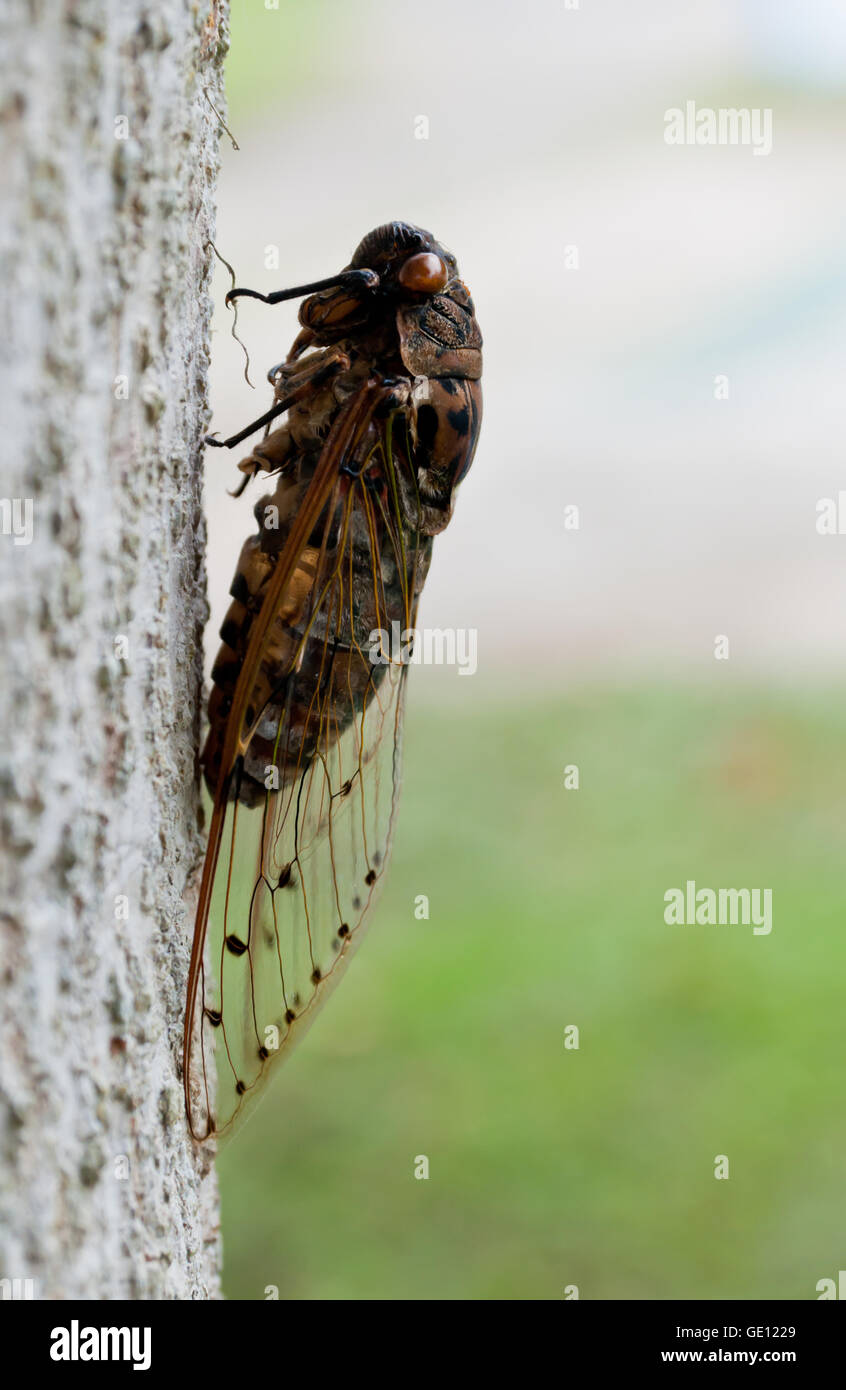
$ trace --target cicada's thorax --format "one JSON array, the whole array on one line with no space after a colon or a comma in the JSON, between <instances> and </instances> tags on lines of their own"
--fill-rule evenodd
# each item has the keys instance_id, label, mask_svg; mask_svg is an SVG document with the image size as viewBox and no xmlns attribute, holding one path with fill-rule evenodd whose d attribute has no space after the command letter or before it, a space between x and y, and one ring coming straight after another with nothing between
<instances>
[{"instance_id":1,"label":"cicada's thorax","mask_svg":"<svg viewBox=\"0 0 846 1390\"><path fill-rule=\"evenodd\" d=\"M237 796L250 805L262 800L272 768L281 769L280 785L290 784L312 756L316 691L326 695L339 736L384 677L385 665L362 663L361 653L372 650L372 633L412 625L431 558L432 540L450 521L456 489L471 464L481 422L481 339L467 288L456 278L441 294L411 305L384 305L376 315L344 290L314 295L300 309L304 327L275 383L277 399L299 379L315 383L288 410L287 424L269 434L240 466L249 475L261 470L279 473L275 491L261 498L254 509L259 531L244 544L231 590L233 601L221 629L222 644L212 675L214 686L209 705L210 730L203 757L207 785L214 794L229 710L253 622L335 420L344 403L371 377L409 382L406 403L392 414L388 430L384 419L372 421L350 476L342 475L332 517L323 514L301 556L265 643L250 706L264 713L246 756ZM343 554L343 601L313 617L315 580ZM287 709L287 749L275 746L282 706ZM390 440L394 491L381 452ZM358 490L354 506L344 506L351 486ZM396 545L397 506L403 545Z\"/></svg>"}]
</instances>

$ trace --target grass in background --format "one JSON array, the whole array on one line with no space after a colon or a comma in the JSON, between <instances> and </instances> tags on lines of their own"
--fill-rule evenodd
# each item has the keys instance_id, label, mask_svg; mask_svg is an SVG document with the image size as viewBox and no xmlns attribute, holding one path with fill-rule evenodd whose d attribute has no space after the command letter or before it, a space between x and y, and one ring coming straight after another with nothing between
<instances>
[{"instance_id":1,"label":"grass in background","mask_svg":"<svg viewBox=\"0 0 846 1390\"><path fill-rule=\"evenodd\" d=\"M841 1210L844 1147L843 981L846 976L843 747L846 724L842 695L803 696L751 690L739 696L678 690L594 691L544 703L436 711L410 703L404 792L392 870L369 935L341 986L246 1128L221 1154L226 1292L230 1298L262 1298L269 1284L285 1299L562 1298L567 1284L578 1284L581 1298L815 1298L815 1283L843 1266L844 1248L835 1213ZM774 927L768 938L741 926L668 927L663 920L664 892L692 878L701 886L772 887ZM579 764L581 790L564 790L563 768ZM414 895L430 896L430 920L414 920ZM580 1028L580 1050L564 1051L564 1027ZM713 1178L717 1154L730 1157L730 1180ZM429 1157L430 1180L414 1180L414 1158Z\"/></svg>"}]
</instances>

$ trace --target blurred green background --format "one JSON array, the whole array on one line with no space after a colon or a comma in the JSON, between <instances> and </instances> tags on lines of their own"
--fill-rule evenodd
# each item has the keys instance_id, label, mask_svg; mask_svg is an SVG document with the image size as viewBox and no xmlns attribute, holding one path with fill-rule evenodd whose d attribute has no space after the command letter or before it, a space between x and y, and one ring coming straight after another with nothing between
<instances>
[{"instance_id":1,"label":"blurred green background","mask_svg":"<svg viewBox=\"0 0 846 1390\"><path fill-rule=\"evenodd\" d=\"M842 81L832 70L845 38L824 5L797 6L714 3L696 15L671 3L563 5L529 0L515 29L513 5L409 4L234 0L228 122L242 149L224 149L218 243L244 283L272 289L339 268L367 229L392 215L418 218L455 249L474 292L486 341L486 416L479 453L448 532L437 542L422 621L479 629L479 673L469 680L441 667L410 672L405 781L392 867L371 929L347 977L250 1122L221 1152L225 1291L230 1298L337 1299L559 1299L574 1284L583 1298L816 1298L816 1282L846 1266L843 1232L846 727L843 693L846 593L839 540L814 533L815 499L843 487L842 195L825 181L844 132ZM749 150L672 151L662 143L663 111L688 99L775 108L774 154L758 161ZM663 893L693 877L699 885L773 888L773 934L738 926L667 927ZM212 459L207 480L213 633L251 512L228 499L234 461ZM265 393L250 394L222 312L213 350L214 427L229 431L267 408ZM259 379L293 337L295 311L246 308L239 323ZM555 275L564 242L580 244L581 276ZM730 374L732 403L714 407L712 378ZM582 506L581 532L563 532L563 507ZM432 114L431 140L414 144L416 113ZM731 634L731 661L713 662L715 634ZM414 918L416 895L429 896L430 920ZM730 1180L714 1180L718 1154L730 1158ZM564 1029L579 1026L579 1050L564 1049ZM565 788L566 765L579 765L580 789ZM280 246L280 269L266 267L267 244ZM416 1156L428 1156L429 1180L414 1178Z\"/></svg>"},{"instance_id":2,"label":"blurred green background","mask_svg":"<svg viewBox=\"0 0 846 1390\"><path fill-rule=\"evenodd\" d=\"M586 1298L813 1298L816 1282L842 1266L843 1045L844 895L842 746L846 732L842 695L779 698L759 688L730 698L717 692L589 689L568 698L436 715L410 705L407 776L393 865L375 922L344 983L251 1120L220 1156L228 1296L257 1299L273 1283L282 1298L413 1299L561 1298L570 1283ZM774 926L768 938L741 926L667 927L662 894L690 875L701 885L762 884L773 888ZM581 789L565 791L563 768L578 748ZM581 1031L579 1051L564 1049L564 1028L575 1022ZM430 920L414 920L414 897L429 894ZM729 1181L713 1178L716 1154L730 1157ZM414 1158L429 1156L429 1181L414 1179Z\"/></svg>"}]
</instances>

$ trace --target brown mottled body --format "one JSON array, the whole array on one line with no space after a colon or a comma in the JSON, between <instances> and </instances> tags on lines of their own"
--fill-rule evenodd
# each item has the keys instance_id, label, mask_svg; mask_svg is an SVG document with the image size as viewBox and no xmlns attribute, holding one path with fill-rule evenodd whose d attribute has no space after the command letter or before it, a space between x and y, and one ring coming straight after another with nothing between
<instances>
[{"instance_id":1,"label":"brown mottled body","mask_svg":"<svg viewBox=\"0 0 846 1390\"><path fill-rule=\"evenodd\" d=\"M372 505L366 517L360 507L352 514L352 535L339 535L341 509L321 517L278 606L249 703L261 718L244 761L237 794L246 804L257 804L264 794L266 770L282 761L291 774L300 772L312 753L315 730L310 719L315 689L332 689L333 722L340 734L385 670L376 664L368 674L355 656L368 649L372 631L406 624L415 608L430 563L432 540L451 520L455 490L472 463L481 421L481 339L470 294L458 277L455 261L427 232L395 222L368 235L357 250L349 268L368 267L380 276L379 292L339 287L310 296L300 307L301 330L285 363L272 373L276 403L290 401L287 422L267 435L239 466L249 478L260 471L280 474L275 491L255 505L259 531L245 542L230 592L233 600L222 627L209 707L210 729L202 760L211 794L217 789L227 721L252 625L340 407L374 374L395 388L390 436L399 491L404 567L398 564L386 519L391 511L386 472L376 458L377 444L385 435L384 419L372 422L349 472L363 471ZM327 619L308 625L319 558L346 544L350 549L351 611L339 612L329 652L325 643ZM397 274L406 263L425 262L427 256L446 267L447 281L436 293L403 286ZM281 713L287 708L286 749L277 748ZM373 554L380 556L380 584L374 587Z\"/></svg>"}]
</instances>

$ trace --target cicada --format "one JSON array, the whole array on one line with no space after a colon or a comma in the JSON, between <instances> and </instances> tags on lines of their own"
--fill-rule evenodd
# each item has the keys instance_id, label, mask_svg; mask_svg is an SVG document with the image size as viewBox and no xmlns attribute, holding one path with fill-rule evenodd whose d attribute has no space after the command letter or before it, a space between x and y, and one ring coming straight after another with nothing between
<instances>
[{"instance_id":1,"label":"cicada","mask_svg":"<svg viewBox=\"0 0 846 1390\"><path fill-rule=\"evenodd\" d=\"M395 221L365 235L347 267L328 279L267 295L235 287L226 300L248 295L270 304L301 296L300 330L286 359L267 374L275 395L268 413L225 441L206 440L230 449L264 428L264 435L240 464L243 488L261 472L274 476L276 486L254 508L258 527L241 552L214 672L202 769L213 804L193 941L184 1032L184 1087L190 1130L198 1140L230 1129L243 1117L277 1063L303 1034L357 947L388 864L399 793L405 682L418 605L435 538L450 522L459 485L473 462L481 420L482 341L471 297L453 256L427 230ZM388 636L399 628L405 642L399 656Z\"/></svg>"}]
</instances>

